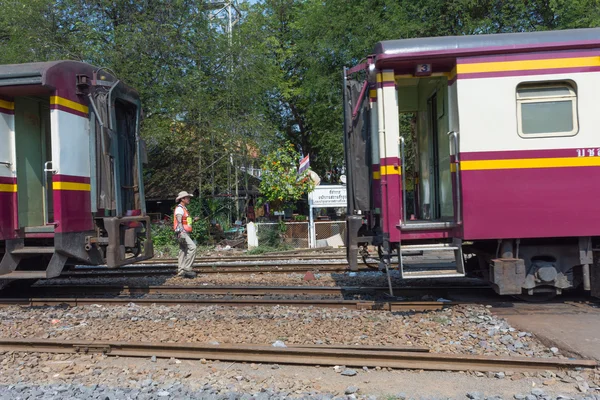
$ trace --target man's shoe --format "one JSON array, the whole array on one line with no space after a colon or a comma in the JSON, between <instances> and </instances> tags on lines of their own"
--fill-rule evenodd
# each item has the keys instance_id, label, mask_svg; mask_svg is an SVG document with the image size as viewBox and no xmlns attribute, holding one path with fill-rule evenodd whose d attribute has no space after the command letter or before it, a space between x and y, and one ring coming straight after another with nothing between
<instances>
[{"instance_id":1,"label":"man's shoe","mask_svg":"<svg viewBox=\"0 0 600 400\"><path fill-rule=\"evenodd\" d=\"M183 277L186 278L191 279L196 278L197 274L196 272L191 271L187 271L183 273Z\"/></svg>"}]
</instances>

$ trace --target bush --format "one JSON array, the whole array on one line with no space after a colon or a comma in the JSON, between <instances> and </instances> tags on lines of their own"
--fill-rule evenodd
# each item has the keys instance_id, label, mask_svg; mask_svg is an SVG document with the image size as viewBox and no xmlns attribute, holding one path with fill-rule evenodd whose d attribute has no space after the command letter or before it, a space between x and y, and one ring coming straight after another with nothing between
<instances>
[{"instance_id":1,"label":"bush","mask_svg":"<svg viewBox=\"0 0 600 400\"><path fill-rule=\"evenodd\" d=\"M199 221L195 221L191 224L193 229L190 237L199 245L212 244L211 229L211 220L221 225L222 229L227 230L231 225L228 216L232 211L234 204L231 199L225 198L218 199L204 198L201 200L197 198L192 198L190 203L187 207L191 217L200 217ZM152 230L152 234L155 250L159 253L177 253L178 245L174 237L174 233L172 227L172 221L174 210L177 204L173 204L168 221L153 225Z\"/></svg>"},{"instance_id":2,"label":"bush","mask_svg":"<svg viewBox=\"0 0 600 400\"><path fill-rule=\"evenodd\" d=\"M283 244L283 236L287 229L287 227L284 222L280 220L275 226L265 226L259 229L258 233L259 245L263 246L275 248L280 248Z\"/></svg>"},{"instance_id":3,"label":"bush","mask_svg":"<svg viewBox=\"0 0 600 400\"><path fill-rule=\"evenodd\" d=\"M178 253L179 247L177 242L171 225L160 222L159 223L151 225L151 235L152 237L155 255L159 257L176 257Z\"/></svg>"}]
</instances>

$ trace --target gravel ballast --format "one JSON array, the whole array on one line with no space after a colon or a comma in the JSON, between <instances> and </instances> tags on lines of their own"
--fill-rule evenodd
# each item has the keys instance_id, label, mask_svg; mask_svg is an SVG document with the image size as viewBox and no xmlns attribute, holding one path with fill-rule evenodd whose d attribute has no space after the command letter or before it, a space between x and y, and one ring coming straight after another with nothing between
<instances>
[{"instance_id":1,"label":"gravel ballast","mask_svg":"<svg viewBox=\"0 0 600 400\"><path fill-rule=\"evenodd\" d=\"M192 361L188 360L111 357L100 355L58 355L34 353L9 353L0 354L0 399L136 399L266 399L300 398L321 399L444 399L509 399L535 396L530 400L555 399L597 399L595 385L600 376L593 371L573 371L555 374L509 374L500 380L491 374L408 371L377 369L360 369L356 375L344 376L339 370L344 368L229 363L214 361Z\"/></svg>"},{"instance_id":2,"label":"gravel ballast","mask_svg":"<svg viewBox=\"0 0 600 400\"><path fill-rule=\"evenodd\" d=\"M238 343L270 344L277 340L292 344L342 344L416 346L429 348L433 352L504 356L564 357L559 352L555 353L539 342L529 332L520 332L512 328L502 319L495 317L485 306L473 305L455 306L439 311L413 313L335 309L280 307L250 307L232 308L217 306L139 306L131 302L128 306L108 306L96 305L65 308L59 307L23 308L15 306L0 309L0 336L10 338L38 338L153 342Z\"/></svg>"}]
</instances>

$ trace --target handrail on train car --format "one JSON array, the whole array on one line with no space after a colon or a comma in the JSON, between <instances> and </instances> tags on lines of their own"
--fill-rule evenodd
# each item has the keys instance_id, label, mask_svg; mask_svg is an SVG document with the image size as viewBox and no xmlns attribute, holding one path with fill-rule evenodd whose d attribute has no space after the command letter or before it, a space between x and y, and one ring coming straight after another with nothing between
<instances>
[{"instance_id":1,"label":"handrail on train car","mask_svg":"<svg viewBox=\"0 0 600 400\"><path fill-rule=\"evenodd\" d=\"M405 160L405 140L403 136L399 136L399 142L400 160L401 164L400 166L402 178L402 190L403 212L403 220L399 222L401 226L402 223L407 221L406 197L406 193Z\"/></svg>"},{"instance_id":2,"label":"handrail on train car","mask_svg":"<svg viewBox=\"0 0 600 400\"><path fill-rule=\"evenodd\" d=\"M449 131L448 134L450 138L450 156L454 155L455 173L456 196L455 201L456 201L455 218L457 225L462 223L461 204L460 175L459 171L460 167L459 152L459 133L455 131Z\"/></svg>"},{"instance_id":3,"label":"handrail on train car","mask_svg":"<svg viewBox=\"0 0 600 400\"><path fill-rule=\"evenodd\" d=\"M56 175L57 171L53 166L53 161L47 161L44 163L43 176L44 206L47 211L48 207L49 201L48 184L48 172L52 172L51 173ZM46 225L50 224L49 217L49 213L45 211L45 223Z\"/></svg>"}]
</instances>

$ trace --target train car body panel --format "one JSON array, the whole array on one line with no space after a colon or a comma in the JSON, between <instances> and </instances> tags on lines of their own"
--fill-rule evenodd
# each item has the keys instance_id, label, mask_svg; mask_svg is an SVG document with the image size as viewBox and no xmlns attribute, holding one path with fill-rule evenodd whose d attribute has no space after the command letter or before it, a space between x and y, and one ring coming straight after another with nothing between
<instances>
[{"instance_id":1,"label":"train car body panel","mask_svg":"<svg viewBox=\"0 0 600 400\"><path fill-rule=\"evenodd\" d=\"M14 238L16 235L15 231L17 222L17 179L15 171L10 167L16 163L14 126L14 100L8 97L0 97L0 143L4 144L0 149L0 181L0 214L0 241Z\"/></svg>"},{"instance_id":2,"label":"train car body panel","mask_svg":"<svg viewBox=\"0 0 600 400\"><path fill-rule=\"evenodd\" d=\"M600 114L596 111L597 97L596 89L600 84L600 73L588 72L591 67L575 68L570 66L575 58L582 58L581 64L600 64L600 49L582 52L566 51L515 56L491 57L460 60L456 70L461 71L461 64L470 67L465 71L482 71L475 73L458 74L457 84L461 109L461 166L463 201L470 206L464 209L464 239L480 239L600 236L600 218L594 198L600 191L594 183L600 173L599 137L597 131L600 121ZM507 135L506 131L518 131L518 101L516 97L520 86L535 87L549 84L572 86L575 96L571 101L576 102L573 117L575 134ZM483 91L494 92L493 98L472 95ZM564 68L546 69L558 60ZM593 53L596 61L592 62L588 59ZM490 69L499 71L491 74Z\"/></svg>"},{"instance_id":3,"label":"train car body panel","mask_svg":"<svg viewBox=\"0 0 600 400\"><path fill-rule=\"evenodd\" d=\"M392 253L397 252L403 274L402 249L449 249L456 253L457 276L464 275L463 241L470 241L468 251L474 253L479 264L468 268L479 272L502 294L557 292L582 284L589 291L598 266L592 266L592 249L600 233L600 210L595 199L598 194L597 176L600 172L600 137L596 131L600 123L597 89L600 85L600 28L561 31L392 40L378 43L366 63L345 72L345 82L364 80L364 87L376 85L376 91L369 91L368 100L346 96L345 144L352 143L357 125L352 122L361 112L369 114L371 131L360 133L378 147L379 157L373 155L369 165L374 174L368 186L352 177L353 171L362 168L356 161L364 146L346 146L348 164L350 193L372 191L370 198L379 200L382 207L356 207L361 203L349 198L348 238L349 260L354 260L358 246L381 245L381 265L388 264ZM410 163L403 145L410 134L414 148ZM410 127L400 120L407 117L412 118ZM451 276L444 270L440 277Z\"/></svg>"},{"instance_id":4,"label":"train car body panel","mask_svg":"<svg viewBox=\"0 0 600 400\"><path fill-rule=\"evenodd\" d=\"M4 196L0 208L0 240L5 240L5 253L0 264L0 278L15 279L57 276L68 259L91 264L105 263L113 267L152 257L152 244L149 234L149 220L145 213L141 165L142 158L139 134L141 107L137 93L105 70L83 63L71 61L0 66L0 141L9 144L0 151L0 161L5 161L0 169L0 196ZM31 265L43 264L44 260L48 265L44 274Z\"/></svg>"}]
</instances>

